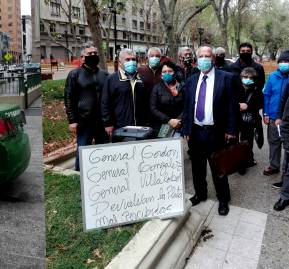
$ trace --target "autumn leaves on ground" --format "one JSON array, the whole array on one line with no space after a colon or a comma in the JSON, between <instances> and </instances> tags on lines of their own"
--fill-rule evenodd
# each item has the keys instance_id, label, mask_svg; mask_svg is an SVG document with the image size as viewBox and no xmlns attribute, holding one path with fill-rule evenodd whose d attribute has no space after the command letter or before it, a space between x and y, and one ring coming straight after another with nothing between
<instances>
[{"instance_id":1,"label":"autumn leaves on ground","mask_svg":"<svg viewBox=\"0 0 289 269\"><path fill-rule=\"evenodd\" d=\"M44 156L60 148L68 145L74 142L75 139L72 134L69 130L65 112L64 101L64 90L65 80L47 80L42 82L43 98L43 128L44 150Z\"/></svg>"}]
</instances>

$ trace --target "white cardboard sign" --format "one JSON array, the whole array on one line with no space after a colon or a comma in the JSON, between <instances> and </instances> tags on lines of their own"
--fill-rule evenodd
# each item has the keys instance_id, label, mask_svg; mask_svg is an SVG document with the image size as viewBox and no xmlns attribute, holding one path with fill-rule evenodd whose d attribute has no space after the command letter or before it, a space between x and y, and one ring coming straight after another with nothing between
<instances>
[{"instance_id":1,"label":"white cardboard sign","mask_svg":"<svg viewBox=\"0 0 289 269\"><path fill-rule=\"evenodd\" d=\"M109 144L80 147L81 188L84 229L89 230L99 228L105 228L139 221L152 218L167 218L182 215L184 211L184 177L183 154L182 142L181 138L170 138Z\"/></svg>"}]
</instances>

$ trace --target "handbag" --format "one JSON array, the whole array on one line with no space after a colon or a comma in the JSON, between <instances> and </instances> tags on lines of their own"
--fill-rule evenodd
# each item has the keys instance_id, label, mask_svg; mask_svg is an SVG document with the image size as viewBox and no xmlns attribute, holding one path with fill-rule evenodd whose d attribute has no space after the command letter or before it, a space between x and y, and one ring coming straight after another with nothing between
<instances>
[{"instance_id":1,"label":"handbag","mask_svg":"<svg viewBox=\"0 0 289 269\"><path fill-rule=\"evenodd\" d=\"M256 121L255 122L255 118L252 112L245 111L241 113L242 121L248 124L253 125L254 125ZM253 94L253 92L251 92L248 96L246 102L246 104L248 104Z\"/></svg>"},{"instance_id":2,"label":"handbag","mask_svg":"<svg viewBox=\"0 0 289 269\"><path fill-rule=\"evenodd\" d=\"M218 177L222 177L233 174L246 165L248 161L252 156L252 152L249 145L248 141L240 141L242 142L237 142L233 144L229 144L223 149L212 153L211 158L212 170L213 168Z\"/></svg>"}]
</instances>

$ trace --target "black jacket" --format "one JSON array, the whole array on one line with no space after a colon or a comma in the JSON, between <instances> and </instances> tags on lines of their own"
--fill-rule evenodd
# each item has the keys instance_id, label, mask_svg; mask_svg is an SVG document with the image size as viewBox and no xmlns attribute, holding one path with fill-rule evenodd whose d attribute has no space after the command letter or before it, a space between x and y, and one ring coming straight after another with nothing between
<instances>
[{"instance_id":1,"label":"black jacket","mask_svg":"<svg viewBox=\"0 0 289 269\"><path fill-rule=\"evenodd\" d=\"M170 119L174 119L178 118L181 119L184 105L184 85L179 84L179 90L177 96L172 96L163 81L160 81L153 89L150 99L150 106L151 112L153 119L154 126L159 127L163 124L168 122Z\"/></svg>"},{"instance_id":2,"label":"black jacket","mask_svg":"<svg viewBox=\"0 0 289 269\"><path fill-rule=\"evenodd\" d=\"M239 76L240 78L240 74L244 68L249 67L251 67L255 69L257 73L258 76L256 82L257 90L260 102L259 103L259 109L263 108L263 95L262 91L265 83L265 74L264 69L262 65L257 63L256 63L253 59L249 65L243 65L240 60L239 58L236 62L230 65L231 72Z\"/></svg>"},{"instance_id":3,"label":"black jacket","mask_svg":"<svg viewBox=\"0 0 289 269\"><path fill-rule=\"evenodd\" d=\"M100 97L103 87L105 81L108 75L108 72L98 69L93 71L83 66L70 71L66 80L65 89L65 95L64 95L66 111L69 123L85 123L96 122L101 121L100 108Z\"/></svg>"},{"instance_id":4,"label":"black jacket","mask_svg":"<svg viewBox=\"0 0 289 269\"><path fill-rule=\"evenodd\" d=\"M135 80L128 79L122 70L121 70L110 75L107 80L104 87L101 102L101 112L103 121L105 127L114 126L115 129L126 126L148 126L149 110L149 91L145 89L144 85L142 81L137 75ZM133 81L135 82L134 90L132 86Z\"/></svg>"}]
</instances>

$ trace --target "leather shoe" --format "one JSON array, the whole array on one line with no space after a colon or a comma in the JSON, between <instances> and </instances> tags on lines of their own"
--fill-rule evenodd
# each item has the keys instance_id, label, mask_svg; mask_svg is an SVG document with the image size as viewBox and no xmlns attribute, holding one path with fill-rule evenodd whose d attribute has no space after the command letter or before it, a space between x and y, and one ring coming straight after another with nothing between
<instances>
[{"instance_id":1,"label":"leather shoe","mask_svg":"<svg viewBox=\"0 0 289 269\"><path fill-rule=\"evenodd\" d=\"M279 169L275 168L273 168L270 166L266 168L265 168L263 172L264 175L271 175L279 173Z\"/></svg>"},{"instance_id":2,"label":"leather shoe","mask_svg":"<svg viewBox=\"0 0 289 269\"><path fill-rule=\"evenodd\" d=\"M228 203L223 202L219 202L219 204L218 211L219 215L225 216L228 215L229 211L229 208Z\"/></svg>"},{"instance_id":3,"label":"leather shoe","mask_svg":"<svg viewBox=\"0 0 289 269\"><path fill-rule=\"evenodd\" d=\"M207 196L200 196L196 194L191 198L189 200L191 201L192 205L192 206L196 206L198 204L202 201L206 201L207 200Z\"/></svg>"},{"instance_id":4,"label":"leather shoe","mask_svg":"<svg viewBox=\"0 0 289 269\"><path fill-rule=\"evenodd\" d=\"M281 211L285 209L285 207L289 205L289 200L284 200L280 198L275 204L274 206L274 210L279 211Z\"/></svg>"}]
</instances>

